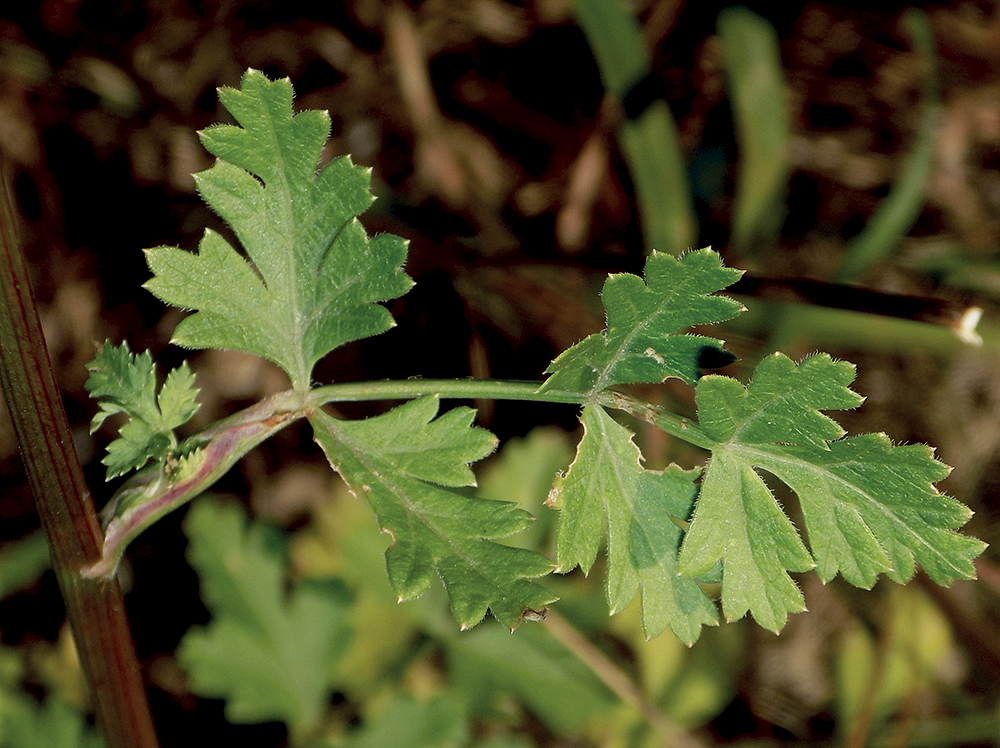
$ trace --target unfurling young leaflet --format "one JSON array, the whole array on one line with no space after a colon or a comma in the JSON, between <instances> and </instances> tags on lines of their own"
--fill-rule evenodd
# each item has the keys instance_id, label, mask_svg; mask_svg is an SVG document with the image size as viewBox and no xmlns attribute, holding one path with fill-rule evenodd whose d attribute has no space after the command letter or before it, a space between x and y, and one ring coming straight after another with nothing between
<instances>
[{"instance_id":1,"label":"unfurling young leaflet","mask_svg":"<svg viewBox=\"0 0 1000 748\"><path fill-rule=\"evenodd\" d=\"M118 438L111 442L102 463L107 466L107 478L111 479L141 467L151 460L164 461L178 446L174 430L188 421L198 410L193 374L186 363L170 372L161 389L157 392L156 368L148 351L134 355L126 343L116 347L105 344L87 366L90 373L86 387L91 396L100 399L100 409L91 422L91 432L96 431L108 417L120 413L129 419L120 429Z\"/></svg>"},{"instance_id":2,"label":"unfurling young leaflet","mask_svg":"<svg viewBox=\"0 0 1000 748\"><path fill-rule=\"evenodd\" d=\"M697 640L704 625L717 625L719 612L706 583L721 584L721 608L727 620L750 614L764 627L777 631L805 602L792 574L814 569L824 582L839 574L856 587L871 587L881 573L900 583L912 579L917 563L940 585L976 575L972 562L984 544L959 532L971 512L933 487L949 472L927 446L895 446L881 433L851 437L825 412L858 407L863 399L851 390L855 367L820 354L795 362L778 353L763 360L748 385L719 374L702 375L705 361L731 362L722 341L688 329L723 322L740 314L743 306L719 293L741 276L707 248L678 257L652 253L644 275L613 274L603 288L608 328L579 342L552 361L544 384L467 380L418 380L315 386L311 379L315 362L344 343L385 331L395 323L380 302L399 297L412 283L402 270L407 244L396 236L369 237L356 217L371 203L368 171L341 157L319 166L330 123L322 112L293 113L291 84L248 71L240 89L223 89L219 96L239 125L208 128L201 139L219 161L196 179L201 195L233 229L246 256L209 231L196 252L160 247L146 254L153 276L145 286L164 301L192 311L175 330L174 342L190 348L229 348L256 353L283 368L292 387L179 442L172 434L196 409L192 376L186 365L170 374L158 394L151 358L107 345L91 365L90 394L103 399L94 427L119 411L130 417L105 459L110 477L153 463L125 484L108 513L104 559L85 574L110 576L128 542L159 517L204 491L246 452L294 420L307 419L324 454L356 496L366 499L391 542L385 558L389 580L400 601L413 598L441 579L461 627L476 625L488 611L510 628L539 615L556 598L537 578L578 567L588 573L606 546L608 607L619 612L640 594L644 631L652 638L668 628L687 644ZM547 504L559 512L554 558L499 542L529 526L533 517L513 503L476 498L471 464L493 452L496 437L473 424L475 412L465 407L439 412L442 399L484 397L565 403L582 407L583 436L571 468L556 480ZM647 470L632 431L612 416L613 409L631 413L706 451L705 464ZM699 423L680 418L622 392L622 385L658 383L674 377L694 387ZM323 409L329 402L404 399L409 402L365 421L344 420ZM803 539L761 474L781 480L798 498L805 524ZM211 673L213 693L235 692L220 673ZM254 715L278 706L245 706ZM319 682L308 697L326 692Z\"/></svg>"}]
</instances>

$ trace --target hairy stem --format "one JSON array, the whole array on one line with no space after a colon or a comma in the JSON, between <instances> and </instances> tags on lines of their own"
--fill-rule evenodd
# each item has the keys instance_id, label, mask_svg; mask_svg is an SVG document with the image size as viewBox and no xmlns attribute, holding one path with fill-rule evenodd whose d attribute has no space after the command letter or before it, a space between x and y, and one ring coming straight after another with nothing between
<instances>
[{"instance_id":1,"label":"hairy stem","mask_svg":"<svg viewBox=\"0 0 1000 748\"><path fill-rule=\"evenodd\" d=\"M31 290L27 268L17 240L10 187L0 165L0 372L5 399L12 418L26 471L50 547L50 551L78 651L90 688L98 719L110 748L156 748L157 742L118 582L111 580L84 580L77 571L101 557L103 540L55 382Z\"/></svg>"},{"instance_id":2,"label":"hairy stem","mask_svg":"<svg viewBox=\"0 0 1000 748\"><path fill-rule=\"evenodd\" d=\"M536 382L464 379L458 380L412 380L336 384L320 387L305 393L291 390L279 393L210 426L187 439L180 447L186 467L156 464L134 475L116 494L106 509L104 546L101 558L80 568L80 574L89 579L105 579L113 577L122 554L129 543L154 522L205 491L246 453L284 427L326 404L338 402L407 399L433 395L448 399L481 399L549 402L582 405L593 403L626 412L694 445L709 449L716 443L703 434L694 423L658 407L619 392L609 391L592 396L566 391L550 390L540 393Z\"/></svg>"},{"instance_id":3,"label":"hairy stem","mask_svg":"<svg viewBox=\"0 0 1000 748\"><path fill-rule=\"evenodd\" d=\"M604 391L592 398L586 394L557 390L538 391L539 382L473 379L440 380L427 379L334 384L316 388L308 396L314 406L336 402L408 399L428 395L436 395L448 399L475 399L512 400L583 405L594 402L608 408L623 411L652 424L669 434L701 448L710 449L716 443L704 434L693 421L676 415L662 408L617 391Z\"/></svg>"}]
</instances>

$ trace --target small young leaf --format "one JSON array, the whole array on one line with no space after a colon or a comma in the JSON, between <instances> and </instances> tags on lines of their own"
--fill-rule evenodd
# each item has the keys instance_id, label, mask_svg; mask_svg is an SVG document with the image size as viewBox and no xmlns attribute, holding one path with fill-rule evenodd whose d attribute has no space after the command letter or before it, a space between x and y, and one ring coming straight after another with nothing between
<instances>
[{"instance_id":1,"label":"small young leaf","mask_svg":"<svg viewBox=\"0 0 1000 748\"><path fill-rule=\"evenodd\" d=\"M220 89L220 99L241 126L216 125L201 133L204 146L220 160L210 169L195 176L200 194L234 230L253 266L216 233L207 230L196 255L170 246L148 250L146 259L154 275L144 286L167 303L196 311L176 326L175 343L191 348L228 348L252 352L276 363L288 373L296 389L306 389L314 363L335 348L350 341L384 332L395 324L387 310L376 303L403 295L413 283L400 269L406 254L406 242L390 234L369 238L356 217L374 200L369 192L370 170L353 165L348 157L337 158L317 173L319 158L329 132L329 115L312 109L292 116L292 88L288 80L269 81L260 71L250 70L243 76L241 89Z\"/></svg>"},{"instance_id":2,"label":"small young leaf","mask_svg":"<svg viewBox=\"0 0 1000 748\"><path fill-rule=\"evenodd\" d=\"M202 596L214 619L206 626L189 630L178 647L178 658L188 674L190 687L195 693L212 698L226 698L226 717L233 723L249 723L277 720L285 721L293 732L308 732L321 722L348 636L346 593L339 587L315 583L299 583L288 593L284 538L261 523L247 524L242 510L235 505L206 501L194 505L183 525L190 542L188 555L201 580Z\"/></svg>"},{"instance_id":3,"label":"small young leaf","mask_svg":"<svg viewBox=\"0 0 1000 748\"><path fill-rule=\"evenodd\" d=\"M126 342L117 347L105 344L87 367L91 373L85 385L91 397L100 398L100 409L91 422L91 432L96 431L110 415L124 413L130 419L119 429L119 437L112 442L102 463L108 467L107 476L109 480L146 464L150 459L163 460L178 444L172 430L188 421L198 410L193 374L185 362L169 373L163 386L157 395L156 370L148 351L137 355L132 354Z\"/></svg>"},{"instance_id":4,"label":"small young leaf","mask_svg":"<svg viewBox=\"0 0 1000 748\"><path fill-rule=\"evenodd\" d=\"M581 416L585 431L576 458L567 475L557 482L549 503L561 511L556 546L556 561L564 572L578 565L586 574L595 561L605 515L608 529L608 596L612 614L625 608L641 588L644 631L649 638L659 635L668 625L682 641L690 644L698 639L702 625L718 625L718 611L695 580L677 576L677 556L683 532L673 518L688 520L694 501L698 471L684 471L674 465L662 472L647 471L640 465L641 453L632 441L632 433L612 419L601 406L587 406Z\"/></svg>"},{"instance_id":5,"label":"small young leaf","mask_svg":"<svg viewBox=\"0 0 1000 748\"><path fill-rule=\"evenodd\" d=\"M558 356L546 370L553 375L542 385L542 391L558 389L594 394L614 385L626 383L658 383L670 377L677 377L692 385L699 377L698 362L705 348L722 350L722 341L697 335L675 333L690 326L725 321L739 315L743 306L731 299L713 294L735 282L743 271L723 267L718 254L707 249L688 253L678 258L655 252L646 260L645 281L632 274L613 274L605 284L602 294L608 321L606 331L589 336Z\"/></svg>"},{"instance_id":6,"label":"small young leaf","mask_svg":"<svg viewBox=\"0 0 1000 748\"><path fill-rule=\"evenodd\" d=\"M549 573L553 568L547 558L528 550L491 542L527 528L533 517L512 503L473 499L453 489L476 483L468 464L489 454L495 447L495 436L470 425L475 412L467 408L455 408L433 421L439 407L437 397L425 397L405 404L382 415L362 421L340 421L319 410L309 417L317 440L331 463L355 493L369 500L383 529L394 541L385 556L390 581L400 600L419 597L438 576L446 586L456 618L464 629L478 624L488 609L505 625L514 629L524 617L540 611L555 598L546 588L529 580Z\"/></svg>"}]
</instances>

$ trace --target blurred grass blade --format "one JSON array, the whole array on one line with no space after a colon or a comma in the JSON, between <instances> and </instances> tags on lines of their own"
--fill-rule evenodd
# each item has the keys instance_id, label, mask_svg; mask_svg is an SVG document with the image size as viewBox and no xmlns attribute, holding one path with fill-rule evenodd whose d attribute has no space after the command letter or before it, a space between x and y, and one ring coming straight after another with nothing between
<instances>
[{"instance_id":1,"label":"blurred grass blade","mask_svg":"<svg viewBox=\"0 0 1000 748\"><path fill-rule=\"evenodd\" d=\"M637 194L647 254L654 249L674 255L696 248L697 228L688 179L687 167L680 150L675 122L666 102L656 101L637 120L625 122L620 128L619 139L628 163Z\"/></svg>"},{"instance_id":2,"label":"blurred grass blade","mask_svg":"<svg viewBox=\"0 0 1000 748\"><path fill-rule=\"evenodd\" d=\"M935 43L931 23L923 12L911 8L903 15L902 22L926 71L921 96L921 111L919 129L911 152L904 163L892 188L861 233L849 243L836 280L842 282L855 280L874 264L885 259L892 253L900 239L910 230L921 211L934 162L937 126L939 118L939 90Z\"/></svg>"},{"instance_id":3,"label":"blurred grass blade","mask_svg":"<svg viewBox=\"0 0 1000 748\"><path fill-rule=\"evenodd\" d=\"M576 17L584 31L598 64L605 89L620 100L624 99L630 88L648 73L651 60L639 23L621 0L575 0L574 9Z\"/></svg>"},{"instance_id":4,"label":"blurred grass blade","mask_svg":"<svg viewBox=\"0 0 1000 748\"><path fill-rule=\"evenodd\" d=\"M686 164L680 146L675 122L668 106L659 98L633 117L622 121L618 133L619 142L628 165L636 192L647 253L653 249L675 255L693 248L697 237L697 229ZM648 74L651 60L639 23L621 0L574 0L575 16L584 31L597 61L606 92L622 103L633 88L642 83Z\"/></svg>"},{"instance_id":5,"label":"blurred grass blade","mask_svg":"<svg viewBox=\"0 0 1000 748\"><path fill-rule=\"evenodd\" d=\"M717 24L735 123L740 160L732 228L732 245L742 252L769 245L777 234L783 218L783 201L789 174L787 151L790 129L784 77L780 61L777 36L769 22L745 8L726 8L719 15Z\"/></svg>"}]
</instances>

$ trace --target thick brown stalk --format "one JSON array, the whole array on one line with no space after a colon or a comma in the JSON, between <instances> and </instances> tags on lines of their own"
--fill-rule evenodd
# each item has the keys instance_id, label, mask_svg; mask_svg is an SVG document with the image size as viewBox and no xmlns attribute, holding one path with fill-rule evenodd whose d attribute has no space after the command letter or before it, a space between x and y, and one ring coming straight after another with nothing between
<instances>
[{"instance_id":1,"label":"thick brown stalk","mask_svg":"<svg viewBox=\"0 0 1000 748\"><path fill-rule=\"evenodd\" d=\"M103 539L74 446L51 367L31 289L26 264L17 240L15 214L8 179L0 162L0 375L5 399L15 427L24 465L50 547L50 552L83 668L89 683L97 717L110 748L155 748L157 743L119 586L116 580L85 580L79 570L101 558Z\"/></svg>"}]
</instances>

